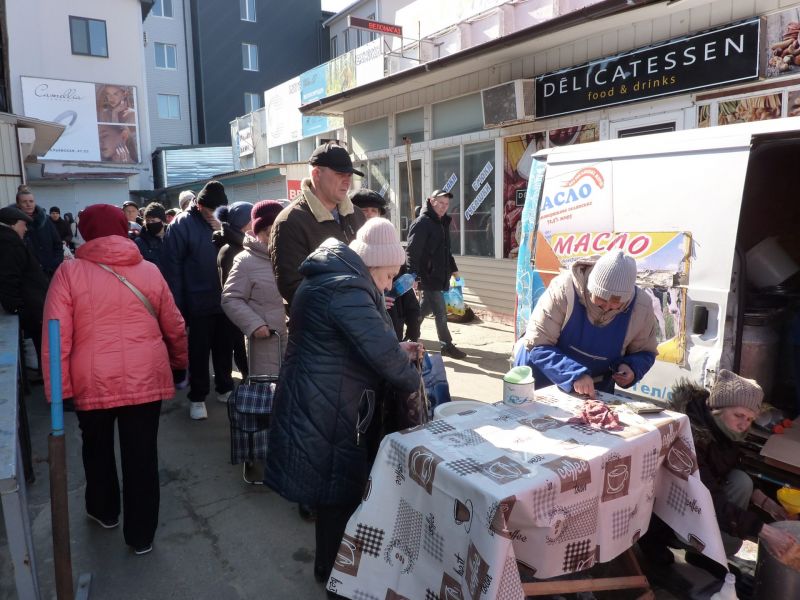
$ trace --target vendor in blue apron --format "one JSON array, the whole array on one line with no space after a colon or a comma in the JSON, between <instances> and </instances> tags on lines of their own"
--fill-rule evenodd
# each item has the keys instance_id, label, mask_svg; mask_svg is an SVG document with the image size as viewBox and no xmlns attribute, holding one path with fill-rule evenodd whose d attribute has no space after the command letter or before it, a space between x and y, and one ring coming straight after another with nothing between
<instances>
[{"instance_id":1,"label":"vendor in blue apron","mask_svg":"<svg viewBox=\"0 0 800 600\"><path fill-rule=\"evenodd\" d=\"M617 250L606 254L598 260L580 260L573 263L570 270L556 277L536 304L525 334L516 346L515 364L531 366L537 388L557 384L562 390L595 397L597 390L613 394L615 384L627 388L639 381L653 365L657 354L657 324L650 299L636 285L637 266L634 259Z\"/></svg>"}]
</instances>

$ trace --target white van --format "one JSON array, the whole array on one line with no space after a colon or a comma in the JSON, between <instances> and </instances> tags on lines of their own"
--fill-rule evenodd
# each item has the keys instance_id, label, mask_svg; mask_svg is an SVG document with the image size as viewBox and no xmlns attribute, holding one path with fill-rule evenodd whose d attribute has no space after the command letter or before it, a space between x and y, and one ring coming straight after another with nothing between
<instances>
[{"instance_id":1,"label":"white van","mask_svg":"<svg viewBox=\"0 0 800 600\"><path fill-rule=\"evenodd\" d=\"M575 259L599 255L619 247L638 260L640 285L651 298L660 329L658 360L648 374L629 391L649 399L668 400L673 382L686 376L710 386L721 366L757 379L765 389L767 400L794 415L798 410L800 371L800 287L796 273L800 259L800 117L597 142L542 151L534 155L521 225L517 280L516 337L523 336L531 310L551 279Z\"/></svg>"}]
</instances>

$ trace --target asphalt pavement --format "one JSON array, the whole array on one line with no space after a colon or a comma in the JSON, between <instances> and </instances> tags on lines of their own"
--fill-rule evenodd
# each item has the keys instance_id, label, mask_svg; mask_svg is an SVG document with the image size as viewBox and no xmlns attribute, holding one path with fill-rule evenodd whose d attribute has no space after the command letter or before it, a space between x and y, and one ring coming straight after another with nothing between
<instances>
[{"instance_id":1,"label":"asphalt pavement","mask_svg":"<svg viewBox=\"0 0 800 600\"><path fill-rule=\"evenodd\" d=\"M229 428L225 405L211 399L208 403L209 420L191 421L185 391L163 405L159 439L161 499L160 519L152 553L137 557L124 543L121 528L105 530L85 516L83 497L85 484L80 454L80 434L74 413L65 414L72 564L76 582L80 573L92 574L91 598L122 600L236 600L260 598L279 600L325 599L324 588L313 579L314 525L300 519L297 507L263 486L250 486L242 480L240 466L230 465ZM513 340L513 328L500 323L475 321L469 324L450 324L455 344L469 354L464 360L444 359L452 398L494 402L502 397L502 376L509 368L508 358ZM32 433L36 480L28 489L38 575L43 599L55 598L47 459L47 437L50 428L48 407L41 386L34 387L28 402ZM0 520L0 600L16 599L4 527ZM432 318L425 321L422 331L425 347L438 350ZM704 580L690 565L681 565L681 573L700 586ZM658 599L690 596L674 596L660 589Z\"/></svg>"}]
</instances>

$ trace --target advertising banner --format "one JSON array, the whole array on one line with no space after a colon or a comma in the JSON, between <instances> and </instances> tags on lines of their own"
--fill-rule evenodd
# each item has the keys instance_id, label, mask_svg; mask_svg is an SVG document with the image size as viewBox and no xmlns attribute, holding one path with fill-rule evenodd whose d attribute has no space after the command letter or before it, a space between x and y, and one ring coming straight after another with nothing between
<instances>
[{"instance_id":1,"label":"advertising banner","mask_svg":"<svg viewBox=\"0 0 800 600\"><path fill-rule=\"evenodd\" d=\"M694 35L688 36L596 61L580 66L542 75L536 78L536 119L544 118L673 94L736 82L757 79L759 75L760 19L756 18L744 22Z\"/></svg>"},{"instance_id":2,"label":"advertising banner","mask_svg":"<svg viewBox=\"0 0 800 600\"><path fill-rule=\"evenodd\" d=\"M782 76L797 75L800 71L800 11L798 7L766 16L766 40L764 60L767 66L765 75L769 78Z\"/></svg>"},{"instance_id":3,"label":"advertising banner","mask_svg":"<svg viewBox=\"0 0 800 600\"><path fill-rule=\"evenodd\" d=\"M43 160L57 160L135 164L140 162L136 89L134 86L25 77L21 77L24 115L66 125L65 131Z\"/></svg>"},{"instance_id":4,"label":"advertising banner","mask_svg":"<svg viewBox=\"0 0 800 600\"><path fill-rule=\"evenodd\" d=\"M239 157L253 154L254 150L252 135L252 127L242 128L238 133L239 151Z\"/></svg>"},{"instance_id":5,"label":"advertising banner","mask_svg":"<svg viewBox=\"0 0 800 600\"><path fill-rule=\"evenodd\" d=\"M613 230L613 215L611 181L612 161L602 161L581 168L552 166L543 191L539 212L539 229L547 238L555 233L576 231Z\"/></svg>"},{"instance_id":6,"label":"advertising banner","mask_svg":"<svg viewBox=\"0 0 800 600\"><path fill-rule=\"evenodd\" d=\"M355 49L356 81L356 85L360 86L375 81L382 79L384 76L384 58L382 50L382 40L378 38Z\"/></svg>"},{"instance_id":7,"label":"advertising banner","mask_svg":"<svg viewBox=\"0 0 800 600\"><path fill-rule=\"evenodd\" d=\"M270 148L297 141L302 138L302 121L299 109L301 102L301 88L300 77L295 77L265 92L265 102L267 125L267 144Z\"/></svg>"}]
</instances>

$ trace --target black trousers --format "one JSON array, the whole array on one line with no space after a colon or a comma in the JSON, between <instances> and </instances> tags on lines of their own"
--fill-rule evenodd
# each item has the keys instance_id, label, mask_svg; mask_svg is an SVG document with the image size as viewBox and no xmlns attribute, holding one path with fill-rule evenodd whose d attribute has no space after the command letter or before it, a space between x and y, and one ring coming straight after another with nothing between
<instances>
[{"instance_id":1,"label":"black trousers","mask_svg":"<svg viewBox=\"0 0 800 600\"><path fill-rule=\"evenodd\" d=\"M315 525L316 547L316 552L314 570L319 579L327 580L331 572L349 519L360 503L357 502L348 506L332 506L318 507Z\"/></svg>"},{"instance_id":2,"label":"black trousers","mask_svg":"<svg viewBox=\"0 0 800 600\"><path fill-rule=\"evenodd\" d=\"M226 317L230 336L233 355L233 361L237 369L245 380L249 373L248 361L244 335L238 327Z\"/></svg>"},{"instance_id":3,"label":"black trousers","mask_svg":"<svg viewBox=\"0 0 800 600\"><path fill-rule=\"evenodd\" d=\"M120 491L114 449L114 422L118 423L122 473L123 534L126 544L136 548L152 543L158 520L160 493L158 470L157 443L161 401L143 404L88 411L76 411L82 435L82 455L86 480L85 504L87 512L102 520L115 520L120 514Z\"/></svg>"},{"instance_id":4,"label":"black trousers","mask_svg":"<svg viewBox=\"0 0 800 600\"><path fill-rule=\"evenodd\" d=\"M233 390L232 369L232 350L230 330L228 325L230 322L223 313L213 315L193 317L189 317L187 324L189 328L188 344L189 350L189 387L188 398L194 402L203 402L210 391L209 352L211 356L214 371L215 389L217 393L225 393Z\"/></svg>"}]
</instances>

